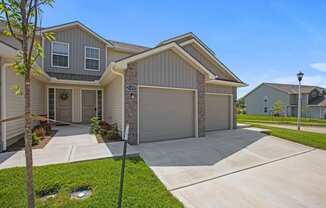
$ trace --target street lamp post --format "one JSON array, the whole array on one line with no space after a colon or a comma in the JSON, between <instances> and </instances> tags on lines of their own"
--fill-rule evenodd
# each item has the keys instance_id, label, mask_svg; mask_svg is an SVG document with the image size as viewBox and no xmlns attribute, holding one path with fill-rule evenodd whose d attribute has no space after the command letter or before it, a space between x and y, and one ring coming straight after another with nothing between
<instances>
[{"instance_id":1,"label":"street lamp post","mask_svg":"<svg viewBox=\"0 0 326 208\"><path fill-rule=\"evenodd\" d=\"M297 128L299 132L301 129L301 82L303 78L304 74L305 73L299 72L297 75L297 76L299 83L298 98L298 108L297 123Z\"/></svg>"}]
</instances>

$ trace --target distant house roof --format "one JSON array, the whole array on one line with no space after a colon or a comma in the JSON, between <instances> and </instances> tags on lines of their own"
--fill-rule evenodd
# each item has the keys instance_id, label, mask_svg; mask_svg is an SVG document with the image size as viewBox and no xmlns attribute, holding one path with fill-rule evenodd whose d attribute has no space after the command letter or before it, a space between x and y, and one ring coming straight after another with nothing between
<instances>
[{"instance_id":1,"label":"distant house roof","mask_svg":"<svg viewBox=\"0 0 326 208\"><path fill-rule=\"evenodd\" d=\"M298 94L298 85L290 84L271 83L262 83L265 85L272 87L289 94ZM324 90L326 89L317 86L305 85L301 85L301 92L304 93L309 93L314 89Z\"/></svg>"},{"instance_id":2,"label":"distant house roof","mask_svg":"<svg viewBox=\"0 0 326 208\"><path fill-rule=\"evenodd\" d=\"M313 101L308 104L310 105L315 105L322 106L326 106L326 96L322 96L318 99L314 100Z\"/></svg>"}]
</instances>

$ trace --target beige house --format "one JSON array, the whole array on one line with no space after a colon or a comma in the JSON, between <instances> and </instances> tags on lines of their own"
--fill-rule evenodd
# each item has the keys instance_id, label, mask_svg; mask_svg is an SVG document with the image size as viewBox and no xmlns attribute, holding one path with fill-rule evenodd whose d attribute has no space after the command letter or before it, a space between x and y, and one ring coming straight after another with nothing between
<instances>
[{"instance_id":1,"label":"beige house","mask_svg":"<svg viewBox=\"0 0 326 208\"><path fill-rule=\"evenodd\" d=\"M51 42L40 40L45 50L45 57L37 64L45 71L42 76L33 77L32 86L32 110L34 114L46 115L50 118L60 121L78 123L88 123L91 117L96 116L110 123L117 123L122 133L127 123L130 125L129 138L131 144L160 140L204 136L206 131L236 128L235 104L237 88L246 85L215 57L215 53L191 32L162 42L153 48L146 47L105 39L94 32L80 22L73 22L42 29L42 32L54 31L57 41ZM24 83L22 78L15 75L11 68L15 55L19 49L19 45L13 40L0 35L1 79L1 119L7 118L23 114L24 98L15 96L11 86ZM2 150L20 138L23 132L23 119L1 124L1 142Z\"/></svg>"}]
</instances>

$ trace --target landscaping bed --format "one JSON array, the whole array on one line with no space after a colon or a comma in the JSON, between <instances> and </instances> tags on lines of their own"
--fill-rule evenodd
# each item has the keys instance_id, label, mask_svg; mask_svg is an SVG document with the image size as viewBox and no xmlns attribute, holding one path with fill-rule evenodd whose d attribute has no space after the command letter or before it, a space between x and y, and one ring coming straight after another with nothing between
<instances>
[{"instance_id":1,"label":"landscaping bed","mask_svg":"<svg viewBox=\"0 0 326 208\"><path fill-rule=\"evenodd\" d=\"M121 163L121 159L108 159L104 160L100 160L84 162L34 167L34 177L36 196L36 207L57 207L82 208L90 207L94 208L117 207L117 203L119 190ZM125 185L123 199L123 207L139 207L144 208L149 207L170 208L183 206L164 186L140 157L127 158L126 162ZM1 186L0 193L0 202L2 208L16 208L27 207L25 177L25 168L12 168L10 169L0 170L0 182ZM86 187L92 191L91 196L82 200L70 199L70 193L81 187ZM40 197L47 193L51 194L56 193L56 195L47 199Z\"/></svg>"},{"instance_id":2,"label":"landscaping bed","mask_svg":"<svg viewBox=\"0 0 326 208\"><path fill-rule=\"evenodd\" d=\"M41 149L45 147L52 138L57 132L57 130L51 130L50 132L41 139L40 139L38 143L34 143L32 147L34 149ZM8 152L13 151L18 151L23 150L25 146L25 141L23 136L21 139L20 139L16 142L8 147L7 150Z\"/></svg>"},{"instance_id":3,"label":"landscaping bed","mask_svg":"<svg viewBox=\"0 0 326 208\"><path fill-rule=\"evenodd\" d=\"M121 133L118 129L118 125L116 124L110 124L106 122L101 120L97 117L93 117L91 120L91 131L96 137L98 143L104 143L120 141L122 140Z\"/></svg>"}]
</instances>

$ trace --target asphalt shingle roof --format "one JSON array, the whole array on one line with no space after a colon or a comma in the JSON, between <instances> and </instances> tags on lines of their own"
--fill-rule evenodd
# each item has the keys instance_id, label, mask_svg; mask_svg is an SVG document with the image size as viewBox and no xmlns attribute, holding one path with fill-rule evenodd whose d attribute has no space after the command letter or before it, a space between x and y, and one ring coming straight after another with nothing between
<instances>
[{"instance_id":1,"label":"asphalt shingle roof","mask_svg":"<svg viewBox=\"0 0 326 208\"><path fill-rule=\"evenodd\" d=\"M277 89L281 91L285 92L289 94L297 94L298 92L298 85L291 84L287 84L271 83L263 83L266 85ZM301 92L304 93L309 93L314 89L324 90L326 89L317 86L303 85L301 85Z\"/></svg>"}]
</instances>

